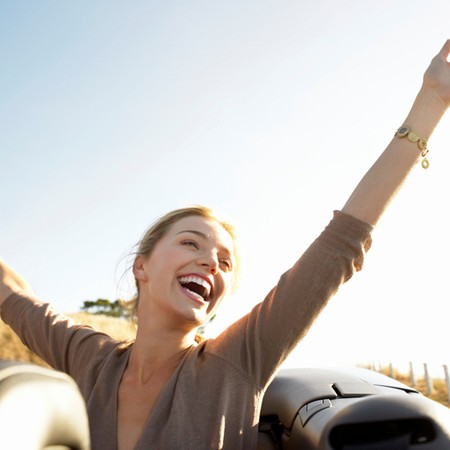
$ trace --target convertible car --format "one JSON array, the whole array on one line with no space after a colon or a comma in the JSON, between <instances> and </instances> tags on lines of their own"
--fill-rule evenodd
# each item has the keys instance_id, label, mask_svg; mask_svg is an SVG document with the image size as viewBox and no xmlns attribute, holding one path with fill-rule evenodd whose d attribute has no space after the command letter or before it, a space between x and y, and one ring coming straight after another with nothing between
<instances>
[{"instance_id":1,"label":"convertible car","mask_svg":"<svg viewBox=\"0 0 450 450\"><path fill-rule=\"evenodd\" d=\"M450 449L450 409L425 397L415 390L388 377L369 370L354 368L338 369L301 368L281 370L268 388L263 403L259 428L258 450L441 450ZM84 402L74 381L65 374L33 365L0 360L0 449L7 450L90 450L88 423Z\"/></svg>"}]
</instances>

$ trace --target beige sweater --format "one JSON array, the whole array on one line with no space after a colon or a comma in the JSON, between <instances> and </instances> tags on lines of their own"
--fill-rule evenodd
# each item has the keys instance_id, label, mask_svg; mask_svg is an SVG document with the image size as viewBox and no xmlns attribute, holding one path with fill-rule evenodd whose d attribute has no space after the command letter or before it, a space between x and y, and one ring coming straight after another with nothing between
<instances>
[{"instance_id":1,"label":"beige sweater","mask_svg":"<svg viewBox=\"0 0 450 450\"><path fill-rule=\"evenodd\" d=\"M189 349L162 391L135 449L188 450L217 449L250 450L256 447L259 415L263 395L277 368L305 334L316 317L341 284L348 280L354 272L362 267L363 258L371 243L371 226L336 211L334 219L294 266L281 277L277 286L249 313L218 336ZM12 295L4 303L1 313L2 317L31 349L56 369L66 372L76 380L86 401L91 428L92 450L116 450L116 420L118 387L130 353L130 345L124 345L88 327L76 325L69 319L54 312L50 305L18 295Z\"/></svg>"}]
</instances>

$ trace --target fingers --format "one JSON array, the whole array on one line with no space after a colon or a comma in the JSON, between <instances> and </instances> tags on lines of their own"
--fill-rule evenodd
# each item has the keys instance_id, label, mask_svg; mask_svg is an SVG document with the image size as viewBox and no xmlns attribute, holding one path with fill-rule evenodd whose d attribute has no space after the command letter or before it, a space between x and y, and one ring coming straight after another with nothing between
<instances>
[{"instance_id":1,"label":"fingers","mask_svg":"<svg viewBox=\"0 0 450 450\"><path fill-rule=\"evenodd\" d=\"M440 56L447 61L449 61L448 60L450 53L450 39L448 39L445 43L440 52L439 51L439 56Z\"/></svg>"}]
</instances>

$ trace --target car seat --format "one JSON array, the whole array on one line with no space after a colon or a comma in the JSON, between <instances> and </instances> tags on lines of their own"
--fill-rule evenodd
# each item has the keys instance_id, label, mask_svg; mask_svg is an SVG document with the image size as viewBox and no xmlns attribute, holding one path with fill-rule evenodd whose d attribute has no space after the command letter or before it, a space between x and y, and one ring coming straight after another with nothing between
<instances>
[{"instance_id":1,"label":"car seat","mask_svg":"<svg viewBox=\"0 0 450 450\"><path fill-rule=\"evenodd\" d=\"M415 390L393 379L373 371L358 368L330 369L299 368L281 370L267 389L263 401L259 431L260 440L257 450L423 450L441 450L450 449L450 409L424 396Z\"/></svg>"},{"instance_id":2,"label":"car seat","mask_svg":"<svg viewBox=\"0 0 450 450\"><path fill-rule=\"evenodd\" d=\"M5 450L42 450L46 449L57 450L90 450L90 442L88 421L84 401L74 381L66 374L34 365L9 361L0 361L0 449Z\"/></svg>"}]
</instances>

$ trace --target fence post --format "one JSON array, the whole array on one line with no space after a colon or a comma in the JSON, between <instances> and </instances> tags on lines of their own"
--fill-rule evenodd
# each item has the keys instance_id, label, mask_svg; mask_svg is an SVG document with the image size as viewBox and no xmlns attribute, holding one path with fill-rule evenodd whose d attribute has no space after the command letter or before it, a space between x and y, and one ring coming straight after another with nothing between
<instances>
[{"instance_id":1,"label":"fence post","mask_svg":"<svg viewBox=\"0 0 450 450\"><path fill-rule=\"evenodd\" d=\"M389 366L389 370L390 376L391 378L395 378L394 368L393 363L390 363Z\"/></svg>"},{"instance_id":2,"label":"fence post","mask_svg":"<svg viewBox=\"0 0 450 450\"><path fill-rule=\"evenodd\" d=\"M414 371L414 367L412 362L409 363L410 370L410 374L411 386L415 388L416 384L416 380Z\"/></svg>"},{"instance_id":3,"label":"fence post","mask_svg":"<svg viewBox=\"0 0 450 450\"><path fill-rule=\"evenodd\" d=\"M449 372L448 367L445 363L443 366L444 370L446 383L447 389L447 397L449 404L450 402L450 376Z\"/></svg>"},{"instance_id":4,"label":"fence post","mask_svg":"<svg viewBox=\"0 0 450 450\"><path fill-rule=\"evenodd\" d=\"M423 364L424 368L424 371L427 389L427 395L428 395L432 394L433 390L433 386L432 381L429 374L428 368L428 364L426 363Z\"/></svg>"}]
</instances>

